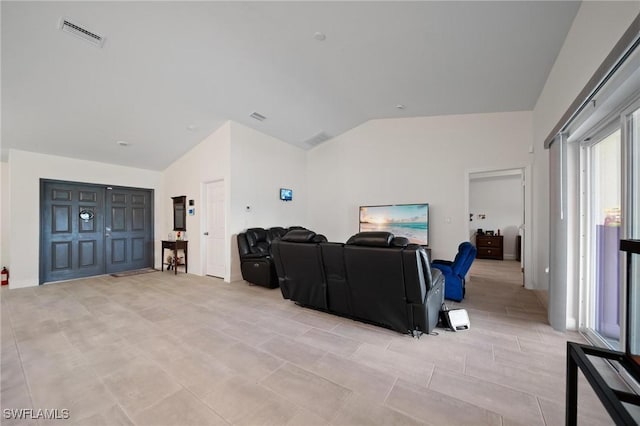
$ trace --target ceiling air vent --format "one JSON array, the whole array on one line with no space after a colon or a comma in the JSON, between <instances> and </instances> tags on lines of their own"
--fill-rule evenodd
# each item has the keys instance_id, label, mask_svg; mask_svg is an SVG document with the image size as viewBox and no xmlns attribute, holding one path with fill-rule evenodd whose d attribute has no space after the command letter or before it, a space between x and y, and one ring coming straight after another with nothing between
<instances>
[{"instance_id":1,"label":"ceiling air vent","mask_svg":"<svg viewBox=\"0 0 640 426\"><path fill-rule=\"evenodd\" d=\"M65 32L67 32L88 42L99 47L102 47L104 43L104 37L94 32L88 30L79 25L68 20L63 18L60 24L60 29Z\"/></svg>"},{"instance_id":2,"label":"ceiling air vent","mask_svg":"<svg viewBox=\"0 0 640 426\"><path fill-rule=\"evenodd\" d=\"M250 114L250 117L259 121L263 121L267 118L265 116L257 112L254 112Z\"/></svg>"},{"instance_id":3,"label":"ceiling air vent","mask_svg":"<svg viewBox=\"0 0 640 426\"><path fill-rule=\"evenodd\" d=\"M330 139L331 137L327 134L325 132L321 132L308 139L304 142L307 146L312 147L314 147Z\"/></svg>"}]
</instances>

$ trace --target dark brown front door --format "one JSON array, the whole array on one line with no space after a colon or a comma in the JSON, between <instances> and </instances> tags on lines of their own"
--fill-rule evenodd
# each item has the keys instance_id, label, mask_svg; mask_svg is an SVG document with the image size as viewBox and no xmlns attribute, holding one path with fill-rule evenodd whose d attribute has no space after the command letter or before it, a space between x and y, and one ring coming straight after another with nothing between
<instances>
[{"instance_id":1,"label":"dark brown front door","mask_svg":"<svg viewBox=\"0 0 640 426\"><path fill-rule=\"evenodd\" d=\"M153 191L143 189L110 187L99 185L47 180L41 180L41 233L40 256L40 283L72 279L153 266L153 236L152 207Z\"/></svg>"}]
</instances>

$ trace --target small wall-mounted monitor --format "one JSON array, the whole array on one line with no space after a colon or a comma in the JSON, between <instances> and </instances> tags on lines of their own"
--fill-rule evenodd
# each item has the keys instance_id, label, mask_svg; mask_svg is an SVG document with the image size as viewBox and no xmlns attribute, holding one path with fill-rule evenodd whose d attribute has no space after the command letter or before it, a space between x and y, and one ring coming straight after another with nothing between
<instances>
[{"instance_id":1,"label":"small wall-mounted monitor","mask_svg":"<svg viewBox=\"0 0 640 426\"><path fill-rule=\"evenodd\" d=\"M292 189L280 188L280 200L285 201L292 201Z\"/></svg>"}]
</instances>

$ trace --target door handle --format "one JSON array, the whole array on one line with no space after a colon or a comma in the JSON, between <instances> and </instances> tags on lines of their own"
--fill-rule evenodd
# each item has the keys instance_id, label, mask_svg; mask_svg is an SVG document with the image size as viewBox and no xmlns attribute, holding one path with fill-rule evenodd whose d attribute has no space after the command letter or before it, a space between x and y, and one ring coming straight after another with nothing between
<instances>
[{"instance_id":1,"label":"door handle","mask_svg":"<svg viewBox=\"0 0 640 426\"><path fill-rule=\"evenodd\" d=\"M208 236L209 234L209 232L204 232L204 234L202 235Z\"/></svg>"}]
</instances>

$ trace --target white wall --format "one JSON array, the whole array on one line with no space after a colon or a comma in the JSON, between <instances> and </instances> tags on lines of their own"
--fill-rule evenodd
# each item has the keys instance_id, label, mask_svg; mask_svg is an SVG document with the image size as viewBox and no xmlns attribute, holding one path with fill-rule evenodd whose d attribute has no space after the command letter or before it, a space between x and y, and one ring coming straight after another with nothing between
<instances>
[{"instance_id":1,"label":"white wall","mask_svg":"<svg viewBox=\"0 0 640 426\"><path fill-rule=\"evenodd\" d=\"M533 174L534 185L533 200L534 210L533 219L534 245L535 257L540 260L534 266L534 278L541 288L548 288L548 275L545 270L549 265L549 152L543 148L544 140L548 135L626 30L640 11L640 1L615 2L603 1L604 2L584 1L580 8L533 111L533 136L535 155ZM573 289L567 304L567 324L576 324L578 313L577 289Z\"/></svg>"},{"instance_id":2,"label":"white wall","mask_svg":"<svg viewBox=\"0 0 640 426\"><path fill-rule=\"evenodd\" d=\"M159 214L162 218L162 233L163 239L167 239L169 234L173 229L173 206L171 197L185 195L188 200L194 199L195 216L186 215L186 231L189 247L189 257L188 262L189 272L199 275L205 275L204 243L203 236L205 223L204 212L204 184L215 181L225 180L225 206L227 224L230 220L230 202L231 198L230 185L231 176L230 171L230 137L231 125L229 121L168 167L163 174L163 182L166 196L161 200ZM224 279L229 282L231 271L230 266L231 248L227 245L225 255L226 270ZM232 235L228 234L225 241L230 241Z\"/></svg>"},{"instance_id":3,"label":"white wall","mask_svg":"<svg viewBox=\"0 0 640 426\"><path fill-rule=\"evenodd\" d=\"M474 178L470 181L469 196L469 211L475 215L469 223L470 235L474 235L477 229L500 231L503 236L504 259L516 259L516 238L519 234L519 228L522 223L524 206L523 197L522 176L517 175L488 177L482 178ZM479 218L481 214L485 215L484 219Z\"/></svg>"},{"instance_id":4,"label":"white wall","mask_svg":"<svg viewBox=\"0 0 640 426\"><path fill-rule=\"evenodd\" d=\"M10 266L10 255L9 251L10 247L9 243L10 239L9 233L10 229L10 195L9 172L10 168L8 162L0 162L0 245L0 266Z\"/></svg>"},{"instance_id":5,"label":"white wall","mask_svg":"<svg viewBox=\"0 0 640 426\"><path fill-rule=\"evenodd\" d=\"M358 206L364 205L429 202L430 206L430 245L434 258L452 259L460 242L468 239L469 220L467 213L466 185L469 170L492 170L524 167L533 160L527 150L532 143L532 112L507 113L478 114L375 120L367 122L358 127L315 148L308 153L308 182L310 197L308 203L310 226L333 241L344 241L358 230Z\"/></svg>"},{"instance_id":6,"label":"white wall","mask_svg":"<svg viewBox=\"0 0 640 426\"><path fill-rule=\"evenodd\" d=\"M235 122L228 122L174 163L164 171L163 180L166 196L161 202L162 221L161 234L165 240L173 225L172 197L183 195L195 201L196 215L187 217L187 235L189 242L189 272L199 275L206 274L206 264L203 235L205 223L204 212L205 183L225 180L225 197L227 240L225 256L226 269L224 278L227 282L241 280L236 235L249 227L263 227L301 225L306 225L306 153L301 149ZM284 202L279 200L280 187L293 188L293 202Z\"/></svg>"},{"instance_id":7,"label":"white wall","mask_svg":"<svg viewBox=\"0 0 640 426\"><path fill-rule=\"evenodd\" d=\"M308 226L307 211L308 191L306 177L307 162L306 151L288 144L238 123L231 122L231 193L230 230L232 234L232 265L231 280L240 279L240 273L236 237L239 232L251 227L267 227L279 226L288 227L293 225ZM279 188L289 188L293 190L293 200L289 202L280 201L279 196ZM250 210L245 210L248 205ZM319 232L323 229L315 230Z\"/></svg>"},{"instance_id":8,"label":"white wall","mask_svg":"<svg viewBox=\"0 0 640 426\"><path fill-rule=\"evenodd\" d=\"M137 169L96 162L80 160L15 150L10 150L9 154L10 174L9 172L10 199L9 203L11 227L10 232L10 288L37 286L39 280L40 182L40 178L63 180L99 184L146 188L154 190L155 210L160 212L159 201L164 198L161 189L161 172ZM161 227L157 225L160 219L155 215L155 239L159 239ZM155 254L158 265L159 252Z\"/></svg>"}]
</instances>

